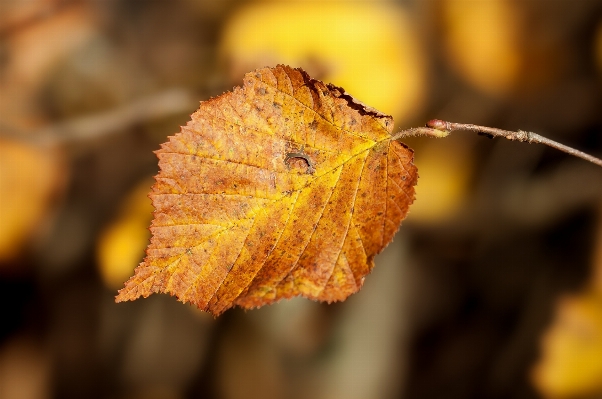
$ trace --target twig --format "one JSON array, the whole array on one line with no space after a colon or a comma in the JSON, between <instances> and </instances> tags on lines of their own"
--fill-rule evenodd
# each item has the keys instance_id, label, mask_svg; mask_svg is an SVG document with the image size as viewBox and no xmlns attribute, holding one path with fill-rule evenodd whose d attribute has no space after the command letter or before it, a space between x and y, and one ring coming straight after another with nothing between
<instances>
[{"instance_id":1,"label":"twig","mask_svg":"<svg viewBox=\"0 0 602 399\"><path fill-rule=\"evenodd\" d=\"M522 142L543 144L557 149L566 153L583 159L602 167L602 159L597 158L583 152L564 145L534 133L521 130L515 131L509 131L501 129L469 124L455 123L434 119L427 122L425 127L405 129L393 136L394 140L402 138L423 135L438 138L447 137L452 131L461 130L474 132L491 137L502 137L510 140Z\"/></svg>"},{"instance_id":2,"label":"twig","mask_svg":"<svg viewBox=\"0 0 602 399\"><path fill-rule=\"evenodd\" d=\"M14 128L0 126L0 136L8 136L42 146L61 146L85 143L118 132L135 124L168 117L182 113L190 113L199 104L192 92L183 89L173 88L151 96L137 100L113 109L95 114L74 119L53 125L31 132L22 132Z\"/></svg>"}]
</instances>

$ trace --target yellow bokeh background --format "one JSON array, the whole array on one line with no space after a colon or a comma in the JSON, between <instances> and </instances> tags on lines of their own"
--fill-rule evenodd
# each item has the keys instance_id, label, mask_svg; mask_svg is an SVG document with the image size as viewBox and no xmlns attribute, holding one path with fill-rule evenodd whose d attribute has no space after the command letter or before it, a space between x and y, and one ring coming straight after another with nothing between
<instances>
[{"instance_id":1,"label":"yellow bokeh background","mask_svg":"<svg viewBox=\"0 0 602 399\"><path fill-rule=\"evenodd\" d=\"M421 48L419 38L413 28L412 20L404 9L389 2L312 2L279 2L253 3L237 12L226 24L220 43L220 53L232 66L232 74L238 78L248 71L261 67L280 63L303 67L313 77L340 86L359 100L385 113L393 115L398 126L413 118L423 105L427 88L427 68Z\"/></svg>"}]
</instances>

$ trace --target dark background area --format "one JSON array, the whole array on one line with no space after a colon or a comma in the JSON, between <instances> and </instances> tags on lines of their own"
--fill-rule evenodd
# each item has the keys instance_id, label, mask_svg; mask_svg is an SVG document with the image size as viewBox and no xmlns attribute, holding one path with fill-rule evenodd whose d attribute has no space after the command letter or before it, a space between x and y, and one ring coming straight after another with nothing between
<instances>
[{"instance_id":1,"label":"dark background area","mask_svg":"<svg viewBox=\"0 0 602 399\"><path fill-rule=\"evenodd\" d=\"M0 356L0 398L478 398L599 398L602 394L602 169L553 149L458 132L445 139L416 138L406 141L415 151L420 176L417 198L393 243L380 255L362 290L343 303L325 305L298 298L254 311L230 310L216 319L164 294L116 305L113 297L144 255L152 209L146 196L158 163L152 151L183 126L200 102L241 84L244 73L262 66L284 63L305 68L311 76L343 87L355 98L394 116L397 129L419 126L433 118L518 130L529 130L600 157L602 153L602 1L434 0L381 1L89 0L0 0Z\"/></svg>"}]
</instances>

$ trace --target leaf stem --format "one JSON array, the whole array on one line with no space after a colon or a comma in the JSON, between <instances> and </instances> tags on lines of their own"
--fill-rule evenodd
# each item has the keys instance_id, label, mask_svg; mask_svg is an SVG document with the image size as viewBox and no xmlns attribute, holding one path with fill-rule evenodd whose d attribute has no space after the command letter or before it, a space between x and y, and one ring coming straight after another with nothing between
<instances>
[{"instance_id":1,"label":"leaf stem","mask_svg":"<svg viewBox=\"0 0 602 399\"><path fill-rule=\"evenodd\" d=\"M413 128L402 130L393 136L394 140L406 137L418 136L423 135L431 137L440 138L448 136L451 132L459 130L474 132L491 138L496 137L502 137L510 140L522 142L543 144L588 161L602 167L602 159L600 159L585 153L549 139L535 133L521 130L515 131L511 131L477 125L457 123L434 119L427 122L425 127Z\"/></svg>"}]
</instances>

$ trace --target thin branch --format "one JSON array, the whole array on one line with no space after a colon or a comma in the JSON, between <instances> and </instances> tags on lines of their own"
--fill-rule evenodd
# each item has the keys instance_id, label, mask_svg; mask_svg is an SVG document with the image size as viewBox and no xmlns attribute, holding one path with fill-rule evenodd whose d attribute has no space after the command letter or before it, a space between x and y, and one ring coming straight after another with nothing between
<instances>
[{"instance_id":1,"label":"thin branch","mask_svg":"<svg viewBox=\"0 0 602 399\"><path fill-rule=\"evenodd\" d=\"M522 142L543 144L588 161L602 167L602 159L597 158L583 152L564 145L534 133L521 130L516 131L512 131L470 124L455 123L434 119L427 122L425 127L405 129L393 136L394 140L406 137L418 136L423 135L431 137L439 138L448 136L453 131L461 130L474 132L491 137L502 137L510 140Z\"/></svg>"},{"instance_id":2,"label":"thin branch","mask_svg":"<svg viewBox=\"0 0 602 399\"><path fill-rule=\"evenodd\" d=\"M61 124L55 125L37 132L37 136L41 138L58 139L62 142L73 142L88 141L136 124L153 119L159 119L180 113L191 112L198 103L190 92L180 89L170 89L155 95L135 101L117 108L90 116L80 118Z\"/></svg>"},{"instance_id":3,"label":"thin branch","mask_svg":"<svg viewBox=\"0 0 602 399\"><path fill-rule=\"evenodd\" d=\"M60 146L86 143L113 134L138 123L142 123L155 119L159 119L193 111L198 102L192 93L183 89L173 88L151 96L136 100L112 109L87 116L81 117L53 125L31 132L24 132L0 124L0 136L6 136L29 142L34 145L47 146Z\"/></svg>"}]
</instances>

